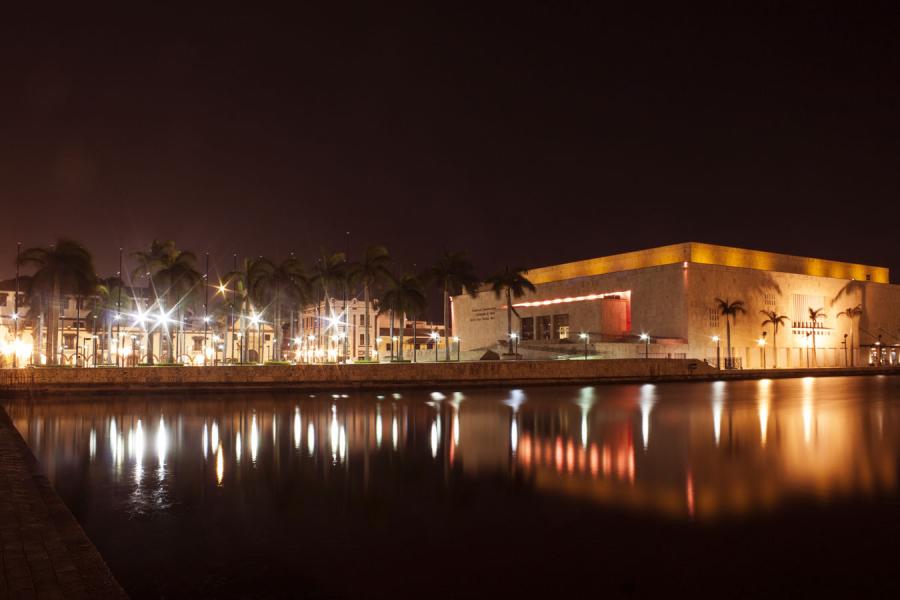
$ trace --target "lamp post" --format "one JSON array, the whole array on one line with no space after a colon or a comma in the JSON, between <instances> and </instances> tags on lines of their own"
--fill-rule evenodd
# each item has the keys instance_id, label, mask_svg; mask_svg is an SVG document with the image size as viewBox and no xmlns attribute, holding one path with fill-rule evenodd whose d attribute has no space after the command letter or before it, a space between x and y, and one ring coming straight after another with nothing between
<instances>
[{"instance_id":1,"label":"lamp post","mask_svg":"<svg viewBox=\"0 0 900 600\"><path fill-rule=\"evenodd\" d=\"M849 358L848 353L847 340L848 334L844 333L846 334L843 334L843 339L842 343L844 348L845 358L845 367L849 367Z\"/></svg>"},{"instance_id":2,"label":"lamp post","mask_svg":"<svg viewBox=\"0 0 900 600\"><path fill-rule=\"evenodd\" d=\"M435 362L438 363L438 349L440 337L436 331L434 331L429 335L433 341L435 352Z\"/></svg>"},{"instance_id":3,"label":"lamp post","mask_svg":"<svg viewBox=\"0 0 900 600\"><path fill-rule=\"evenodd\" d=\"M805 343L806 351L806 356L807 368L810 368L810 358L809 354L810 340L811 332L807 332L806 335L806 345Z\"/></svg>"},{"instance_id":4,"label":"lamp post","mask_svg":"<svg viewBox=\"0 0 900 600\"><path fill-rule=\"evenodd\" d=\"M580 339L582 339L584 344L584 360L588 360L588 352L589 334L584 332L579 334Z\"/></svg>"},{"instance_id":5,"label":"lamp post","mask_svg":"<svg viewBox=\"0 0 900 600\"><path fill-rule=\"evenodd\" d=\"M457 351L457 362L460 362L460 339L457 335L452 338L456 345Z\"/></svg>"},{"instance_id":6,"label":"lamp post","mask_svg":"<svg viewBox=\"0 0 900 600\"><path fill-rule=\"evenodd\" d=\"M376 336L375 341L376 346L375 351L379 363L381 362L380 347L382 340L381 336Z\"/></svg>"},{"instance_id":7,"label":"lamp post","mask_svg":"<svg viewBox=\"0 0 900 600\"><path fill-rule=\"evenodd\" d=\"M720 338L716 335L711 338L716 344L716 367L719 371L721 368L721 357Z\"/></svg>"},{"instance_id":8,"label":"lamp post","mask_svg":"<svg viewBox=\"0 0 900 600\"><path fill-rule=\"evenodd\" d=\"M760 349L761 365L762 369L766 369L766 360L765 349L766 343L765 336L765 332L763 332L761 337L756 341Z\"/></svg>"},{"instance_id":9,"label":"lamp post","mask_svg":"<svg viewBox=\"0 0 900 600\"><path fill-rule=\"evenodd\" d=\"M19 285L19 262L21 247L21 242L17 242L16 259L15 293L14 300L14 311L12 316L14 332L14 343L18 342L18 319ZM13 363L15 368L18 368L18 352L13 352Z\"/></svg>"},{"instance_id":10,"label":"lamp post","mask_svg":"<svg viewBox=\"0 0 900 600\"><path fill-rule=\"evenodd\" d=\"M518 359L518 334L514 332L509 334L510 340L510 349L515 359Z\"/></svg>"},{"instance_id":11,"label":"lamp post","mask_svg":"<svg viewBox=\"0 0 900 600\"><path fill-rule=\"evenodd\" d=\"M643 333L640 334L640 338L645 344L645 359L649 359L649 348L650 338L649 334Z\"/></svg>"},{"instance_id":12,"label":"lamp post","mask_svg":"<svg viewBox=\"0 0 900 600\"><path fill-rule=\"evenodd\" d=\"M123 258L123 250L120 246L119 251L119 269L117 273L117 286L118 284L116 307L116 314L115 318L116 322L116 366L122 366L120 355L122 343L121 340L121 296L123 284L122 278Z\"/></svg>"}]
</instances>

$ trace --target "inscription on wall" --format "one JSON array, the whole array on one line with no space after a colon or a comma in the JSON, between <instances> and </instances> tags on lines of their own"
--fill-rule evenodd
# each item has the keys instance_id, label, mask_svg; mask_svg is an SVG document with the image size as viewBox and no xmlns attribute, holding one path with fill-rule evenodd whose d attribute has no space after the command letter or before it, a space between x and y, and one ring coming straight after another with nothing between
<instances>
[{"instance_id":1,"label":"inscription on wall","mask_svg":"<svg viewBox=\"0 0 900 600\"><path fill-rule=\"evenodd\" d=\"M476 308L471 312L470 322L474 322L491 321L495 320L496 308Z\"/></svg>"}]
</instances>

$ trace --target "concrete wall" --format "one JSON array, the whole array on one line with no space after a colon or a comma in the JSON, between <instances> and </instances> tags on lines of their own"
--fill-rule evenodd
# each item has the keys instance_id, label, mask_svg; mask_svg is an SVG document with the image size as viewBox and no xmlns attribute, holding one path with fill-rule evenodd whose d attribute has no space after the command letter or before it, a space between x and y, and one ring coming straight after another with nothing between
<instances>
[{"instance_id":1,"label":"concrete wall","mask_svg":"<svg viewBox=\"0 0 900 600\"><path fill-rule=\"evenodd\" d=\"M624 359L620 360L556 361L492 361L468 363L317 365L251 367L167 367L76 369L9 369L0 371L0 395L24 395L86 393L118 393L180 390L214 391L279 388L319 390L352 389L396 389L405 387L515 385L582 383L604 380L644 380L655 377L679 379L695 374L715 374L712 369L695 361Z\"/></svg>"}]
</instances>

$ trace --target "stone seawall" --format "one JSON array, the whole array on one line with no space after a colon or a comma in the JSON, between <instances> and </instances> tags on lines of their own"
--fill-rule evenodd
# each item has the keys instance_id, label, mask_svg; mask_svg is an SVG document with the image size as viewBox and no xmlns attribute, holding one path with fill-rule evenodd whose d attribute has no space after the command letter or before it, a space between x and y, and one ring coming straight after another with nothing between
<instances>
[{"instance_id":1,"label":"stone seawall","mask_svg":"<svg viewBox=\"0 0 900 600\"><path fill-rule=\"evenodd\" d=\"M408 388L427 388L587 384L611 382L680 381L705 381L717 379L738 379L887 374L900 374L897 368L739 370L719 371L700 361L688 359L611 359L607 360L531 361L503 361L448 363L266 366L102 368L74 369L70 368L10 369L0 371L0 397L54 395L65 394L144 393L176 391L215 392L262 390L378 390Z\"/></svg>"},{"instance_id":2,"label":"stone seawall","mask_svg":"<svg viewBox=\"0 0 900 600\"><path fill-rule=\"evenodd\" d=\"M472 386L574 384L607 381L643 381L655 379L684 379L699 375L714 375L716 370L697 360L663 360L624 359L620 360L556 361L497 361L450 363L265 366L186 367L91 368L83 369L64 368L12 369L0 371L0 396L88 393L148 392L178 390L204 391L298 389L303 390L320 390L373 389L445 386Z\"/></svg>"}]
</instances>

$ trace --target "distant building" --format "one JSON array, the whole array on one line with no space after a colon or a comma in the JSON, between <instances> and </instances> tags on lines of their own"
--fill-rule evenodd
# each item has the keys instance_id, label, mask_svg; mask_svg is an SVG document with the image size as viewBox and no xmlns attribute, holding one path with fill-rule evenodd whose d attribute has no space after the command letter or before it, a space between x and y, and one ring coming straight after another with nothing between
<instances>
[{"instance_id":1,"label":"distant building","mask_svg":"<svg viewBox=\"0 0 900 600\"><path fill-rule=\"evenodd\" d=\"M575 357L585 352L594 357L691 357L725 365L728 353L725 317L718 312L716 298L743 301L746 311L731 322L731 353L736 368L789 367L897 364L900 347L900 286L890 284L887 268L695 243L685 243L529 270L527 276L538 290L513 301L513 331L518 337L518 353L530 358ZM460 336L463 352L491 349L508 354L506 305L492 293L482 292L473 298L463 295L452 298L454 331ZM763 326L763 309L789 318L775 339L771 326ZM858 316L837 316L856 305L862 310ZM822 309L823 316L813 322L808 309Z\"/></svg>"}]
</instances>

